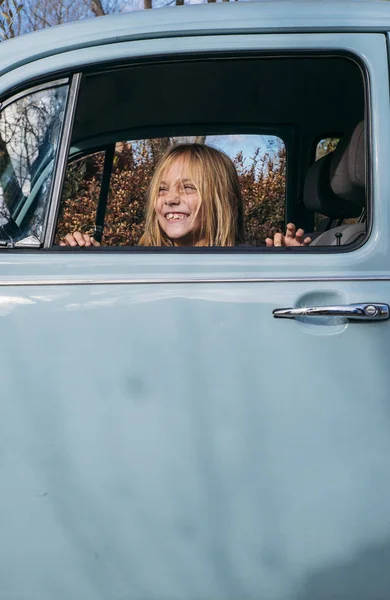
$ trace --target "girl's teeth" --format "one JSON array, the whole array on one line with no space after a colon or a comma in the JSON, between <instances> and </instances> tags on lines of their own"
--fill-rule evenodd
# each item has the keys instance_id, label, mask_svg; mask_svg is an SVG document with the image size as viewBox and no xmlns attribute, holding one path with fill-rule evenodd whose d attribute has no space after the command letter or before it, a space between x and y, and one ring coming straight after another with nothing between
<instances>
[{"instance_id":1,"label":"girl's teeth","mask_svg":"<svg viewBox=\"0 0 390 600\"><path fill-rule=\"evenodd\" d=\"M174 219L175 220L183 219L185 215L184 214L180 214L174 213L176 214L170 213L169 212L166 216L167 219L170 220Z\"/></svg>"}]
</instances>

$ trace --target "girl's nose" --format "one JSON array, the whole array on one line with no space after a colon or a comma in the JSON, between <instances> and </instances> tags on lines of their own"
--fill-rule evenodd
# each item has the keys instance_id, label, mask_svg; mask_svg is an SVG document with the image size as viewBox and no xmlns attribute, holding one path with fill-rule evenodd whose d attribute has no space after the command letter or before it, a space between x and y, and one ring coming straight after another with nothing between
<instances>
[{"instance_id":1,"label":"girl's nose","mask_svg":"<svg viewBox=\"0 0 390 600\"><path fill-rule=\"evenodd\" d=\"M180 203L180 195L178 191L176 190L172 191L170 191L167 195L165 200L167 205L178 204Z\"/></svg>"}]
</instances>

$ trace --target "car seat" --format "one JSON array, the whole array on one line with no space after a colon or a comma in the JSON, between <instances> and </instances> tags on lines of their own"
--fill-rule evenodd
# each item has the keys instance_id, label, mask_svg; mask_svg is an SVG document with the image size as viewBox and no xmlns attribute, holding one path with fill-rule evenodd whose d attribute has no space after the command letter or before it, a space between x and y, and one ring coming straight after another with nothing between
<instances>
[{"instance_id":1,"label":"car seat","mask_svg":"<svg viewBox=\"0 0 390 600\"><path fill-rule=\"evenodd\" d=\"M323 157L314 163L307 173L304 188L304 202L306 209L323 214L331 220L341 221L350 218L361 217L365 204L365 161L364 122L362 121L355 128L351 136L344 136L340 141L335 151ZM321 233L312 241L311 246L330 245L343 245L354 242L365 235L366 225L363 221L355 224L345 223Z\"/></svg>"}]
</instances>

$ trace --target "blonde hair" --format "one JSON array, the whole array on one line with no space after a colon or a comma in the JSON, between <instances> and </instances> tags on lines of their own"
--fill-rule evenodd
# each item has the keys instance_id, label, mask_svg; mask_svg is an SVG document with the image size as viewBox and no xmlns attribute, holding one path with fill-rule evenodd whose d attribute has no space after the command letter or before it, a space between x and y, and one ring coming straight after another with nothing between
<instances>
[{"instance_id":1,"label":"blonde hair","mask_svg":"<svg viewBox=\"0 0 390 600\"><path fill-rule=\"evenodd\" d=\"M176 145L169 148L159 161L149 187L147 198L145 231L138 244L142 246L174 246L173 242L160 227L157 216L156 207L160 183L165 173L177 159L182 159L185 163L189 170L189 175L196 187L200 200L199 208L201 219L201 230L198 237L207 246L234 246L244 241L243 202L237 172L233 163L229 157L221 151L206 145L194 143Z\"/></svg>"}]
</instances>

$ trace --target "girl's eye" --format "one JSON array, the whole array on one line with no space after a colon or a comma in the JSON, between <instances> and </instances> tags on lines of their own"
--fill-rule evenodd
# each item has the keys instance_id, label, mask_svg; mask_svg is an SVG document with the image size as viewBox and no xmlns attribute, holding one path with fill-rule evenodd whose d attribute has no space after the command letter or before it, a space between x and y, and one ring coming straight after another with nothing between
<instances>
[{"instance_id":1,"label":"girl's eye","mask_svg":"<svg viewBox=\"0 0 390 600\"><path fill-rule=\"evenodd\" d=\"M167 193L168 189L166 187L162 186L160 186L158 191L159 195L163 195Z\"/></svg>"},{"instance_id":2,"label":"girl's eye","mask_svg":"<svg viewBox=\"0 0 390 600\"><path fill-rule=\"evenodd\" d=\"M192 192L196 191L196 187L190 184L185 184L184 186L184 190L188 193L192 193Z\"/></svg>"}]
</instances>

